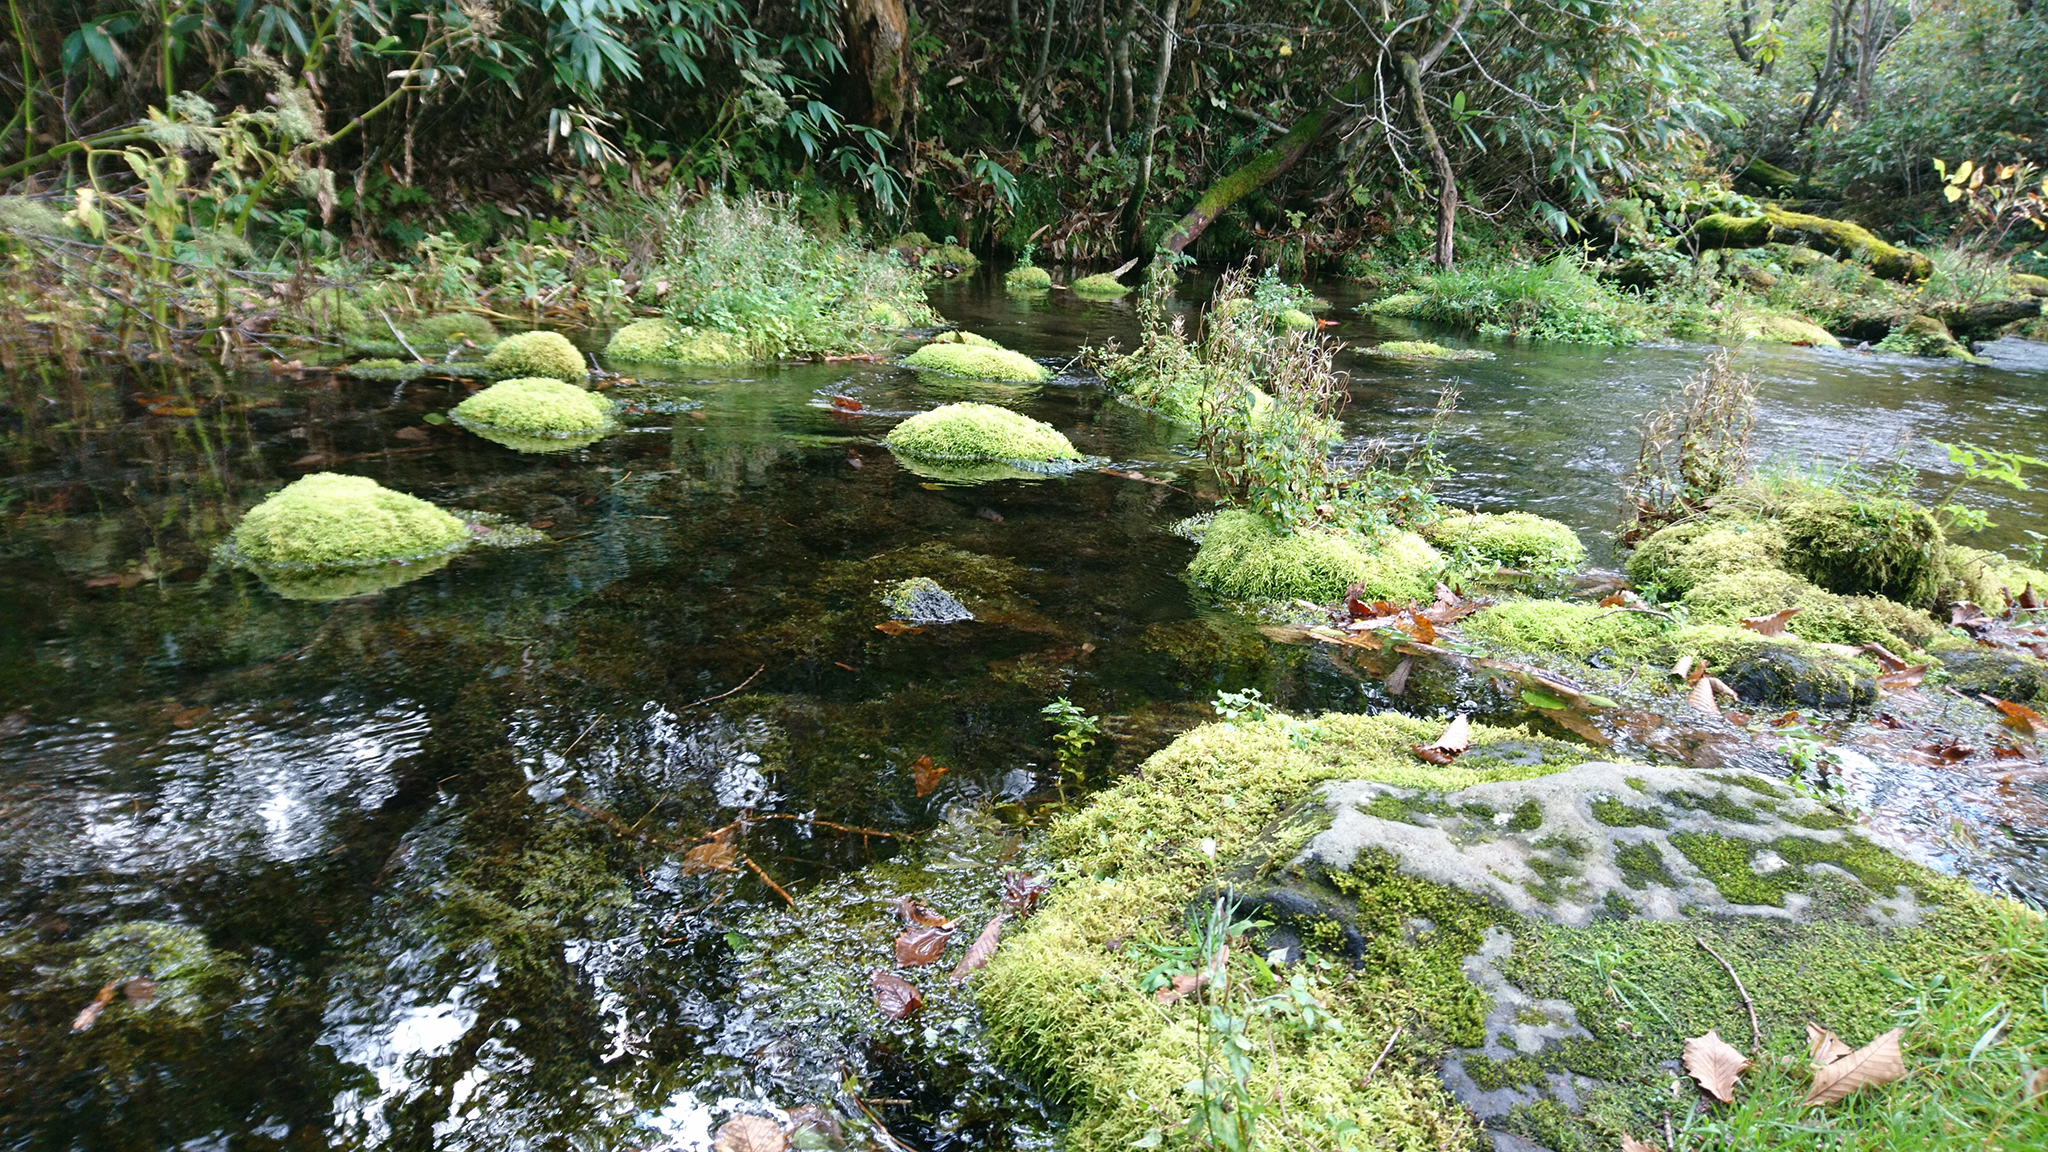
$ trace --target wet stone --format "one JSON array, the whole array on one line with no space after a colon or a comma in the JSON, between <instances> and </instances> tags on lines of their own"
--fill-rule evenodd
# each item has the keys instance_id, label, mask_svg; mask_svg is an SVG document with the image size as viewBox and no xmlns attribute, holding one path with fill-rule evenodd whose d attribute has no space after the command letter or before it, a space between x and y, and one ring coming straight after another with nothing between
<instances>
[{"instance_id":1,"label":"wet stone","mask_svg":"<svg viewBox=\"0 0 2048 1152\"><path fill-rule=\"evenodd\" d=\"M900 582L891 588L885 598L894 619L918 626L930 626L972 621L975 615L955 597L928 577L917 577Z\"/></svg>"}]
</instances>

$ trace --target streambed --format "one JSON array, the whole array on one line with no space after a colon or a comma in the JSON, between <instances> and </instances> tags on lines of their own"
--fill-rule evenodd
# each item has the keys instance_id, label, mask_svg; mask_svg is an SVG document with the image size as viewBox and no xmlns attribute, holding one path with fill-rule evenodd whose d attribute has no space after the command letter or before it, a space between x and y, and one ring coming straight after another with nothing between
<instances>
[{"instance_id":1,"label":"streambed","mask_svg":"<svg viewBox=\"0 0 2048 1152\"><path fill-rule=\"evenodd\" d=\"M749 811L829 820L864 835L790 819L748 831L747 858L795 894L917 883L951 914L988 911L991 876L1029 863L1031 819L1085 793L1206 717L1216 691L1253 687L1300 711L1374 704L1369 686L1210 607L1178 577L1193 547L1162 529L1207 507L1187 433L1112 402L1080 375L994 392L877 363L639 373L613 392L628 408L628 431L569 455L524 457L427 421L465 394L455 382L369 383L315 373L237 375L161 367L8 378L0 571L0 974L6 986L4 1142L25 1148L690 1146L738 1102L825 1103L840 1065L864 1083L892 1130L919 1149L1048 1146L1058 1118L962 1046L955 1075L904 1066L884 1029L834 1051L831 1028L778 1025L805 990L799 972L761 962L777 941L803 941L805 963L863 969L884 960L891 931L859 922L794 924L764 881L689 874L675 849ZM1494 346L1499 359L1428 370L1352 364L1351 434L1412 442L1448 380L1464 394L1448 440L1453 502L1567 521L1610 564L1617 473L1633 459L1638 421L1698 367L1704 349ZM1741 361L1759 379L1763 455L1806 462L1885 457L1897 443L1932 477L1949 467L1936 439L2031 452L2048 420L2048 374L1802 349L1753 349ZM499 514L548 534L538 548L473 553L380 596L322 604L292 601L208 561L209 549L248 507L293 478L321 468L357 473L448 506ZM1936 769L1872 759L1851 780L1874 825L1932 862L2039 902L2048 890L2048 788L2033 763ZM877 439L910 413L962 397L1002 402L1055 424L1083 450L1167 484L1090 471L1059 479L944 488L898 466ZM1018 301L989 277L938 286L933 301L949 319L1060 366L1088 341L1136 338L1131 302ZM105 1026L71 1030L101 980L82 943L105 926L141 921L189 931L191 1002L110 1009ZM978 621L896 636L877 631L879 583L910 574L972 594ZM1041 705L1061 695L1104 717L1108 736L1076 778L1058 779ZM2040 492L1977 492L1997 524L1977 546L2018 544L2044 521ZM1414 334L1354 317L1343 285L1328 285L1342 337L1359 343ZM885 833L925 833L910 869L863 870L904 850ZM1981 705L1961 703L1954 723L1982 726Z\"/></svg>"}]
</instances>

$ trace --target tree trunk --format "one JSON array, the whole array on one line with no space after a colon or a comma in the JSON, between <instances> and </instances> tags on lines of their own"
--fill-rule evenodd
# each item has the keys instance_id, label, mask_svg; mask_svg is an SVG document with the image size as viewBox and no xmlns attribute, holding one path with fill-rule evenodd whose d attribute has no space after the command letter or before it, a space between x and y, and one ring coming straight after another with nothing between
<instances>
[{"instance_id":1,"label":"tree trunk","mask_svg":"<svg viewBox=\"0 0 2048 1152\"><path fill-rule=\"evenodd\" d=\"M1162 247L1178 256L1199 237L1205 229L1237 202L1292 168L1321 135L1330 118L1330 110L1326 107L1307 113L1271 147L1240 167L1213 182L1193 207L1164 238Z\"/></svg>"},{"instance_id":2,"label":"tree trunk","mask_svg":"<svg viewBox=\"0 0 2048 1152\"><path fill-rule=\"evenodd\" d=\"M1433 260L1440 269L1449 270L1454 262L1454 226L1458 200L1455 172L1427 110L1419 63L1412 54L1403 53L1397 61L1407 92L1412 111L1428 151L1439 182L1437 232Z\"/></svg>"},{"instance_id":3,"label":"tree trunk","mask_svg":"<svg viewBox=\"0 0 2048 1152\"><path fill-rule=\"evenodd\" d=\"M1127 252L1135 252L1141 238L1145 202L1148 196L1155 154L1155 143L1164 99L1173 65L1180 0L1166 0L1164 9L1153 89L1150 97L1143 137L1143 147L1136 186L1125 207L1124 245Z\"/></svg>"},{"instance_id":4,"label":"tree trunk","mask_svg":"<svg viewBox=\"0 0 2048 1152\"><path fill-rule=\"evenodd\" d=\"M843 11L848 79L843 109L848 119L894 135L909 102L915 84L905 53L908 23L903 0L845 0Z\"/></svg>"},{"instance_id":5,"label":"tree trunk","mask_svg":"<svg viewBox=\"0 0 2048 1152\"><path fill-rule=\"evenodd\" d=\"M1131 63L1131 43L1136 34L1136 16L1139 9L1139 0L1130 0L1116 37L1112 61L1113 82L1115 87L1115 131L1119 136L1132 130L1135 119L1134 79Z\"/></svg>"}]
</instances>

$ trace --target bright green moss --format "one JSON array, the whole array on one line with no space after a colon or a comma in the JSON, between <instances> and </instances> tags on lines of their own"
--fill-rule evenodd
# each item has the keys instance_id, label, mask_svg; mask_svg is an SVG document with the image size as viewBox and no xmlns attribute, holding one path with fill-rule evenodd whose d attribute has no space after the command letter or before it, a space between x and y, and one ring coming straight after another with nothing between
<instances>
[{"instance_id":1,"label":"bright green moss","mask_svg":"<svg viewBox=\"0 0 2048 1152\"><path fill-rule=\"evenodd\" d=\"M1792 633L1812 642L1856 645L1874 641L1893 648L1920 646L1933 636L1938 629L1927 613L1878 598L1839 596L1781 569L1757 569L1709 577L1696 585L1682 597L1693 621L1734 624L1745 618L1767 616L1787 607L1801 610L1786 625Z\"/></svg>"},{"instance_id":2,"label":"bright green moss","mask_svg":"<svg viewBox=\"0 0 2048 1152\"><path fill-rule=\"evenodd\" d=\"M742 338L712 329L683 327L668 319L644 319L627 325L613 334L605 350L606 357L621 359L707 365L747 363L752 359Z\"/></svg>"},{"instance_id":3,"label":"bright green moss","mask_svg":"<svg viewBox=\"0 0 2048 1152\"><path fill-rule=\"evenodd\" d=\"M547 378L505 380L459 403L450 413L454 423L504 445L522 451L562 451L592 443L613 427L613 405L602 397L571 384Z\"/></svg>"},{"instance_id":4,"label":"bright green moss","mask_svg":"<svg viewBox=\"0 0 2048 1152\"><path fill-rule=\"evenodd\" d=\"M1377 345L1361 349L1359 354L1375 359L1402 362L1458 361L1495 359L1495 354L1489 351L1470 349L1452 349L1435 343L1419 341L1386 341Z\"/></svg>"},{"instance_id":5,"label":"bright green moss","mask_svg":"<svg viewBox=\"0 0 2048 1152\"><path fill-rule=\"evenodd\" d=\"M1676 883L1656 842L1647 841L1639 843L1619 845L1613 858L1625 884L1634 889L1643 890L1654 886L1673 887Z\"/></svg>"},{"instance_id":6,"label":"bright green moss","mask_svg":"<svg viewBox=\"0 0 2048 1152\"><path fill-rule=\"evenodd\" d=\"M1762 343L1777 343L1839 349L1842 345L1834 336L1818 325L1802 317L1786 313L1763 311L1743 311L1736 314L1730 323L1732 333L1741 338Z\"/></svg>"},{"instance_id":7,"label":"bright green moss","mask_svg":"<svg viewBox=\"0 0 2048 1152\"><path fill-rule=\"evenodd\" d=\"M931 344L951 344L982 348L999 349L1003 347L999 342L965 330L956 329L942 332L932 337Z\"/></svg>"},{"instance_id":8,"label":"bright green moss","mask_svg":"<svg viewBox=\"0 0 2048 1152\"><path fill-rule=\"evenodd\" d=\"M1040 381L1050 377L1050 371L1027 356L1005 348L965 343L933 343L920 348L905 359L908 367L958 377L1009 381Z\"/></svg>"},{"instance_id":9,"label":"bright green moss","mask_svg":"<svg viewBox=\"0 0 2048 1152\"><path fill-rule=\"evenodd\" d=\"M1367 305L1362 309L1376 315L1400 318L1412 317L1418 315L1427 303L1427 299L1423 294L1410 292L1393 295Z\"/></svg>"},{"instance_id":10,"label":"bright green moss","mask_svg":"<svg viewBox=\"0 0 2048 1152\"><path fill-rule=\"evenodd\" d=\"M1543 822L1541 807L1534 799L1523 802L1514 809L1504 827L1509 832L1526 832L1535 830L1541 826Z\"/></svg>"},{"instance_id":11,"label":"bright green moss","mask_svg":"<svg viewBox=\"0 0 2048 1152\"><path fill-rule=\"evenodd\" d=\"M1805 869L1813 864L1829 864L1851 874L1875 895L1890 897L1899 886L1917 881L1917 874L1899 859L1864 838L1847 832L1835 843L1791 835L1767 842L1707 833L1673 833L1669 840L1731 903L1780 906L1786 893L1810 889L1814 882ZM1786 864L1768 873L1757 872L1752 861L1765 850L1776 853Z\"/></svg>"},{"instance_id":12,"label":"bright green moss","mask_svg":"<svg viewBox=\"0 0 2048 1152\"><path fill-rule=\"evenodd\" d=\"M1927 257L1885 242L1861 226L1851 222L1786 211L1774 206L1766 206L1763 211L1770 228L1770 238L1783 242L1797 242L1841 258L1861 260L1877 275L1891 280L1914 281L1927 279L1933 266Z\"/></svg>"},{"instance_id":13,"label":"bright green moss","mask_svg":"<svg viewBox=\"0 0 2048 1152\"><path fill-rule=\"evenodd\" d=\"M1105 298L1123 296L1132 290L1108 274L1095 274L1077 279L1071 286L1072 291L1080 295Z\"/></svg>"},{"instance_id":14,"label":"bright green moss","mask_svg":"<svg viewBox=\"0 0 2048 1152\"><path fill-rule=\"evenodd\" d=\"M1501 603L1461 622L1458 627L1468 637L1495 649L1526 654L1559 654L1581 659L1606 649L1624 655L1640 654L1659 641L1672 628L1665 620L1644 613L1616 612L1582 603L1546 600L1514 600Z\"/></svg>"},{"instance_id":15,"label":"bright green moss","mask_svg":"<svg viewBox=\"0 0 2048 1152\"><path fill-rule=\"evenodd\" d=\"M1004 275L1005 289L1015 292L1036 292L1049 290L1052 285L1052 277L1046 269L1034 266L1025 266L1012 269Z\"/></svg>"},{"instance_id":16,"label":"bright green moss","mask_svg":"<svg viewBox=\"0 0 2048 1152\"><path fill-rule=\"evenodd\" d=\"M590 376L583 356L567 338L556 332L533 331L513 335L500 341L484 359L484 367L498 376L509 378L547 377L569 382L584 382Z\"/></svg>"},{"instance_id":17,"label":"bright green moss","mask_svg":"<svg viewBox=\"0 0 2048 1152\"><path fill-rule=\"evenodd\" d=\"M233 546L243 560L258 567L305 570L350 568L418 561L458 550L470 539L463 521L423 500L385 488L369 478L317 472L297 480L250 510L233 532Z\"/></svg>"},{"instance_id":18,"label":"bright green moss","mask_svg":"<svg viewBox=\"0 0 2048 1152\"><path fill-rule=\"evenodd\" d=\"M1426 542L1410 533L1390 533L1370 545L1358 543L1348 536L1318 532L1283 533L1259 515L1242 509L1219 513L1205 530L1201 547L1187 569L1191 579L1225 597L1244 600L1283 601L1299 598L1326 602L1341 596L1355 583L1364 583L1366 596L1402 602L1430 597L1442 560Z\"/></svg>"},{"instance_id":19,"label":"bright green moss","mask_svg":"<svg viewBox=\"0 0 2048 1152\"><path fill-rule=\"evenodd\" d=\"M1631 806L1614 797L1600 797L1591 802L1591 812L1595 820L1608 827L1643 827L1668 828L1668 819L1659 809Z\"/></svg>"},{"instance_id":20,"label":"bright green moss","mask_svg":"<svg viewBox=\"0 0 2048 1152\"><path fill-rule=\"evenodd\" d=\"M1930 606L1939 594L1944 575L1940 562L1944 541L1940 526L1930 511L1906 500L1882 497L1854 500L1836 491L1814 487L1777 510L1774 520L1786 541L1784 567L1825 589L1844 595L1880 595L1908 605Z\"/></svg>"},{"instance_id":21,"label":"bright green moss","mask_svg":"<svg viewBox=\"0 0 2048 1152\"><path fill-rule=\"evenodd\" d=\"M1313 330L1319 326L1314 317L1301 309L1289 308L1281 311L1276 318L1280 328L1292 330Z\"/></svg>"},{"instance_id":22,"label":"bright green moss","mask_svg":"<svg viewBox=\"0 0 2048 1152\"><path fill-rule=\"evenodd\" d=\"M893 428L884 442L900 455L947 462L998 462L1042 472L1081 460L1081 456L1065 436L1047 424L1002 408L971 401L942 406L912 417Z\"/></svg>"},{"instance_id":23,"label":"bright green moss","mask_svg":"<svg viewBox=\"0 0 2048 1152\"><path fill-rule=\"evenodd\" d=\"M1572 528L1560 522L1524 512L1448 516L1425 529L1425 534L1437 547L1453 554L1471 554L1498 566L1547 575L1573 572L1585 563L1587 552Z\"/></svg>"},{"instance_id":24,"label":"bright green moss","mask_svg":"<svg viewBox=\"0 0 2048 1152\"><path fill-rule=\"evenodd\" d=\"M2048 597L2048 573L2024 566L2003 554L1950 544L1944 551L1944 572L1948 579L1943 596L1949 600L1966 600L1993 614L2001 613L2030 586L2038 596Z\"/></svg>"},{"instance_id":25,"label":"bright green moss","mask_svg":"<svg viewBox=\"0 0 2048 1152\"><path fill-rule=\"evenodd\" d=\"M1643 541L1626 562L1627 575L1639 585L1656 585L1668 595L1681 596L1710 577L1779 568L1787 545L1776 526L1738 517L1684 522L1663 528Z\"/></svg>"},{"instance_id":26,"label":"bright green moss","mask_svg":"<svg viewBox=\"0 0 2048 1152\"><path fill-rule=\"evenodd\" d=\"M494 345L501 338L490 320L464 313L442 313L423 318L404 326L407 339L421 354L438 356L466 342L482 347Z\"/></svg>"}]
</instances>

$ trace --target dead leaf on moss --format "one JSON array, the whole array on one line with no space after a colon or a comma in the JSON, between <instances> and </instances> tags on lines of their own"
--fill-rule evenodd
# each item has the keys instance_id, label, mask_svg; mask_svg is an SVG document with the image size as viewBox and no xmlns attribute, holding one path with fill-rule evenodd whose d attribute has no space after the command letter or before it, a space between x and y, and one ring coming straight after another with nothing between
<instances>
[{"instance_id":1,"label":"dead leaf on moss","mask_svg":"<svg viewBox=\"0 0 2048 1152\"><path fill-rule=\"evenodd\" d=\"M1421 643L1433 645L1436 643L1436 631L1434 625L1427 616L1418 614L1409 617L1396 626Z\"/></svg>"},{"instance_id":2,"label":"dead leaf on moss","mask_svg":"<svg viewBox=\"0 0 2048 1152\"><path fill-rule=\"evenodd\" d=\"M1622 590L1611 593L1597 602L1597 607L1604 609L1627 606L1634 600L1635 594L1627 590Z\"/></svg>"},{"instance_id":3,"label":"dead leaf on moss","mask_svg":"<svg viewBox=\"0 0 2048 1152\"><path fill-rule=\"evenodd\" d=\"M894 953L897 963L905 967L916 967L930 964L940 960L949 943L954 930L950 927L934 927L916 926L905 929L895 940Z\"/></svg>"},{"instance_id":4,"label":"dead leaf on moss","mask_svg":"<svg viewBox=\"0 0 2048 1152\"><path fill-rule=\"evenodd\" d=\"M983 929L949 977L949 983L957 985L963 983L971 973L981 968L986 964L998 947L1001 927L1008 917L1006 913L998 913Z\"/></svg>"},{"instance_id":5,"label":"dead leaf on moss","mask_svg":"<svg viewBox=\"0 0 2048 1152\"><path fill-rule=\"evenodd\" d=\"M1863 1088L1880 1086L1901 1078L1905 1072L1900 1042L1904 1030L1895 1028L1867 1044L1816 1069L1811 1090L1803 1103L1807 1106L1824 1106L1838 1101Z\"/></svg>"},{"instance_id":6,"label":"dead leaf on moss","mask_svg":"<svg viewBox=\"0 0 2048 1152\"><path fill-rule=\"evenodd\" d=\"M1621 1152L1664 1152L1661 1146L1640 1141L1625 1133L1621 1137Z\"/></svg>"},{"instance_id":7,"label":"dead leaf on moss","mask_svg":"<svg viewBox=\"0 0 2048 1152\"><path fill-rule=\"evenodd\" d=\"M74 1020L71 1031L75 1033L84 1031L92 1027L108 1004L112 1002L120 986L119 981L106 984L100 989L93 1001L83 1008Z\"/></svg>"},{"instance_id":8,"label":"dead leaf on moss","mask_svg":"<svg viewBox=\"0 0 2048 1152\"><path fill-rule=\"evenodd\" d=\"M1021 871L1013 871L1006 874L1000 901L1005 910L1020 915L1025 915L1032 911L1051 886L1051 881L1042 875Z\"/></svg>"},{"instance_id":9,"label":"dead leaf on moss","mask_svg":"<svg viewBox=\"0 0 2048 1152\"><path fill-rule=\"evenodd\" d=\"M1161 1005L1171 1005L1196 992L1207 985L1209 978L1208 970L1197 973L1183 973L1172 976L1170 985L1159 988L1154 993L1155 1001Z\"/></svg>"},{"instance_id":10,"label":"dead leaf on moss","mask_svg":"<svg viewBox=\"0 0 2048 1152\"><path fill-rule=\"evenodd\" d=\"M713 1152L782 1152L789 1147L788 1138L774 1121L763 1117L740 1114L719 1128L714 1137Z\"/></svg>"},{"instance_id":11,"label":"dead leaf on moss","mask_svg":"<svg viewBox=\"0 0 2048 1152\"><path fill-rule=\"evenodd\" d=\"M1470 746L1470 725L1466 716L1460 713L1448 725L1436 741L1428 745L1413 745L1412 749L1418 757L1429 763L1440 765L1449 765Z\"/></svg>"},{"instance_id":12,"label":"dead leaf on moss","mask_svg":"<svg viewBox=\"0 0 2048 1152\"><path fill-rule=\"evenodd\" d=\"M1711 1030L1702 1036L1685 1039L1682 1053L1682 1063L1685 1070L1710 1096L1722 1103L1732 1103L1734 1087L1739 1076L1751 1066L1751 1061L1738 1050L1718 1036L1717 1030Z\"/></svg>"},{"instance_id":13,"label":"dead leaf on moss","mask_svg":"<svg viewBox=\"0 0 2048 1152\"><path fill-rule=\"evenodd\" d=\"M956 922L943 917L920 900L910 896L903 896L893 902L893 908L906 925L951 929Z\"/></svg>"},{"instance_id":14,"label":"dead leaf on moss","mask_svg":"<svg viewBox=\"0 0 2048 1152\"><path fill-rule=\"evenodd\" d=\"M1790 619L1803 610L1797 607L1788 607L1768 615L1741 619L1740 624L1744 628L1766 637L1782 636Z\"/></svg>"},{"instance_id":15,"label":"dead leaf on moss","mask_svg":"<svg viewBox=\"0 0 2048 1152\"><path fill-rule=\"evenodd\" d=\"M1852 1049L1830 1031L1809 1022L1806 1026L1810 1057L1813 1063L1818 1066L1828 1065L1851 1053Z\"/></svg>"},{"instance_id":16,"label":"dead leaf on moss","mask_svg":"<svg viewBox=\"0 0 2048 1152\"><path fill-rule=\"evenodd\" d=\"M1909 666L1906 661L1890 651L1883 645L1874 641L1864 643L1860 646L1863 651L1870 655L1888 672L1897 672Z\"/></svg>"},{"instance_id":17,"label":"dead leaf on moss","mask_svg":"<svg viewBox=\"0 0 2048 1152\"><path fill-rule=\"evenodd\" d=\"M871 985L878 1009L884 1017L894 1020L904 1019L921 1009L924 1000L917 988L901 978L887 972L876 970L871 977Z\"/></svg>"}]
</instances>

